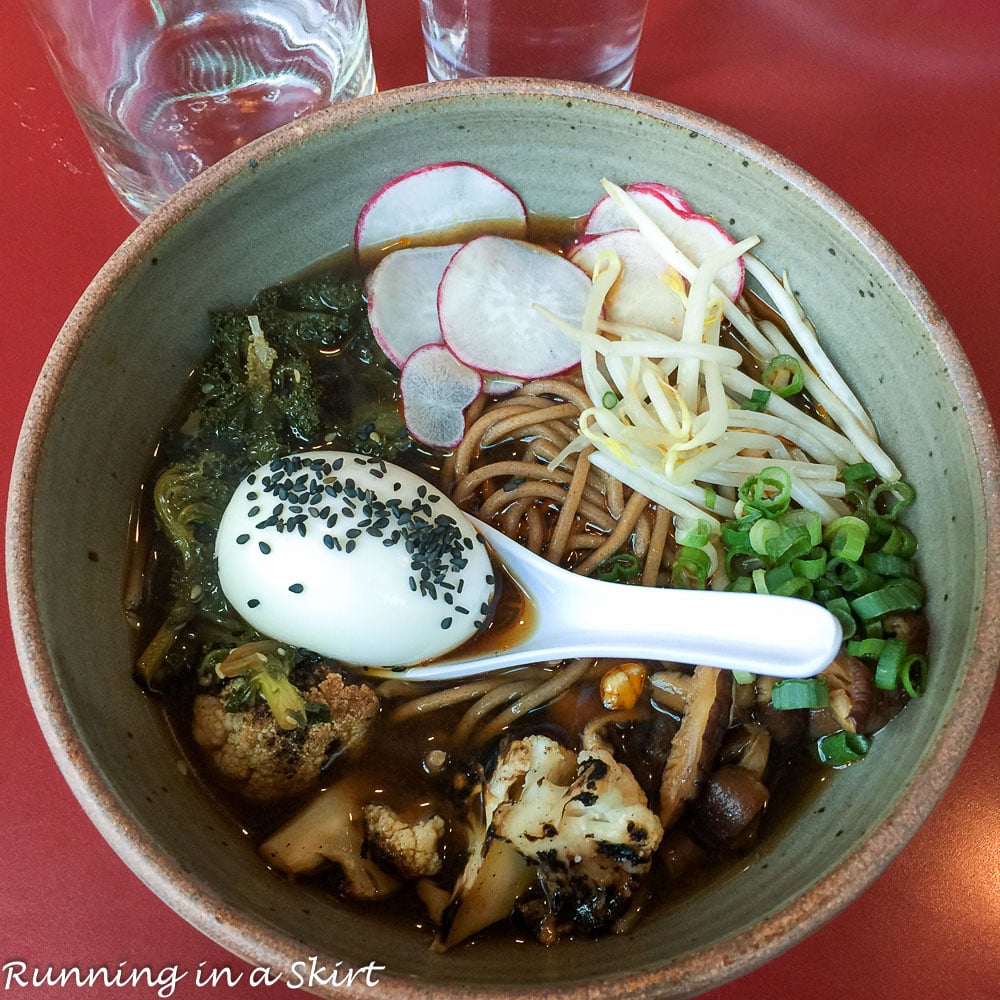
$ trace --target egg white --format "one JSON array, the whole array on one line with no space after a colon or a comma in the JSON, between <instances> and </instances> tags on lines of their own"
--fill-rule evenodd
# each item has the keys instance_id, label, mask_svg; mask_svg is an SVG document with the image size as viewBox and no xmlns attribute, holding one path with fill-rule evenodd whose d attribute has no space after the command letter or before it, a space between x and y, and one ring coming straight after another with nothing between
<instances>
[{"instance_id":1,"label":"egg white","mask_svg":"<svg viewBox=\"0 0 1000 1000\"><path fill-rule=\"evenodd\" d=\"M220 583L232 606L262 634L354 665L408 666L441 656L468 640L486 621L496 585L486 545L467 518L452 501L416 475L396 465L345 452L319 451L287 456L252 472L238 487L221 520L216 546Z\"/></svg>"}]
</instances>

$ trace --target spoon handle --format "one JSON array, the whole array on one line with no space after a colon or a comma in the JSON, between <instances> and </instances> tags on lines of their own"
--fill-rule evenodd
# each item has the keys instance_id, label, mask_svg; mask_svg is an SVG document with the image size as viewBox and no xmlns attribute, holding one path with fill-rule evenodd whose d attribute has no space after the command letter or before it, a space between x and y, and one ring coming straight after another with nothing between
<instances>
[{"instance_id":1,"label":"spoon handle","mask_svg":"<svg viewBox=\"0 0 1000 1000\"><path fill-rule=\"evenodd\" d=\"M529 644L538 648L550 642L566 655L626 656L699 664L778 677L810 677L822 671L837 655L843 638L839 621L822 606L794 598L765 595L668 590L582 580L573 589L573 602L564 599L544 622ZM572 635L571 649L559 638Z\"/></svg>"}]
</instances>

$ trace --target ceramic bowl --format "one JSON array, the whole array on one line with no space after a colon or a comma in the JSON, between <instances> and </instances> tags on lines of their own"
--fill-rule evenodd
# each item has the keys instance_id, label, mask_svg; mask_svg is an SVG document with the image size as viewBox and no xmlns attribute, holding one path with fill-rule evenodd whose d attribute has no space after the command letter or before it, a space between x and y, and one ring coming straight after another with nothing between
<instances>
[{"instance_id":1,"label":"ceramic bowl","mask_svg":"<svg viewBox=\"0 0 1000 1000\"><path fill-rule=\"evenodd\" d=\"M870 226L831 192L774 152L711 120L653 99L571 85L511 80L466 82L396 91L331 109L265 137L208 171L137 229L105 266L74 310L52 350L30 404L16 459L8 524L8 572L14 629L28 687L54 756L93 821L128 865L181 916L252 964L288 969L312 956L348 967L382 964L380 997L434 997L666 997L690 995L739 975L801 939L857 896L900 850L938 800L972 738L994 680L1000 596L1000 534L996 522L998 461L994 433L973 375L950 329L908 267ZM347 912L323 892L274 877L193 778L183 775L157 709L130 680L131 638L120 606L129 512L159 430L175 409L186 377L206 349L206 310L248 301L254 292L347 245L360 207L386 180L419 164L452 159L478 162L513 184L533 212L575 217L599 197L598 179L663 179L739 235L760 234L764 261L787 270L835 361L872 409L888 450L922 492L911 521L920 538L933 632L930 690L882 735L870 760L831 779L789 830L741 872L684 901L654 910L629 936L563 943L551 950L490 940L442 956L430 953L426 934L387 926L363 912ZM354 988L330 987L331 997L372 995L361 981Z\"/></svg>"}]
</instances>

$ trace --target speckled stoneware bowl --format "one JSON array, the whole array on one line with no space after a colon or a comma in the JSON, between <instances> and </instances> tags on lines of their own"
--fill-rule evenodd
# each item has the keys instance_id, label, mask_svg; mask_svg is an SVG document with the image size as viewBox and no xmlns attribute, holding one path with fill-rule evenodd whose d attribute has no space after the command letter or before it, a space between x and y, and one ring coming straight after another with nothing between
<instances>
[{"instance_id":1,"label":"speckled stoneware bowl","mask_svg":"<svg viewBox=\"0 0 1000 1000\"><path fill-rule=\"evenodd\" d=\"M778 155L717 123L649 98L545 82L481 81L397 91L330 110L264 138L202 176L134 233L98 276L64 326L31 402L14 470L7 539L13 622L27 683L54 755L96 826L149 887L196 927L254 964L285 967L314 955L355 968L373 961L386 966L379 989L334 987L336 997L669 997L690 995L741 974L799 940L852 900L897 854L939 798L971 740L995 677L1000 594L996 440L980 392L956 339L911 272L870 226L828 190ZM451 159L477 161L512 183L535 213L578 216L600 195L598 180L664 179L739 235L761 234L763 259L789 271L831 354L863 399L869 399L888 449L923 492L913 517L928 573L933 670L929 693L881 736L872 759L829 782L791 831L741 873L682 903L656 910L629 937L563 944L553 949L490 942L432 955L426 935L387 927L310 888L286 884L268 872L193 780L182 775L158 714L130 680L130 635L120 605L129 509L159 429L174 409L187 375L206 349L206 310L239 302L348 243L360 206L384 181L418 164ZM949 518L940 516L941 455L947 457Z\"/></svg>"}]
</instances>

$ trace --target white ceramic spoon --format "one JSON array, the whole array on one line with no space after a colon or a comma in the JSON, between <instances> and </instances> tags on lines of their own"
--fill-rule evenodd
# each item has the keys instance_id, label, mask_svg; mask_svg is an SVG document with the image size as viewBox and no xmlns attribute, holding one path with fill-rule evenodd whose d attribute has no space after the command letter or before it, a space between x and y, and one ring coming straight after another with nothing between
<instances>
[{"instance_id":1,"label":"white ceramic spoon","mask_svg":"<svg viewBox=\"0 0 1000 1000\"><path fill-rule=\"evenodd\" d=\"M463 655L463 647L430 663L400 668L368 668L368 672L411 680L433 681L458 679L529 663L553 661L578 656L630 657L706 665L779 677L809 677L820 673L835 657L843 640L840 623L830 612L815 603L791 597L631 586L583 577L553 565L487 524L472 519L508 573L524 591L531 609L524 627L509 630L510 644L479 655Z\"/></svg>"}]
</instances>

